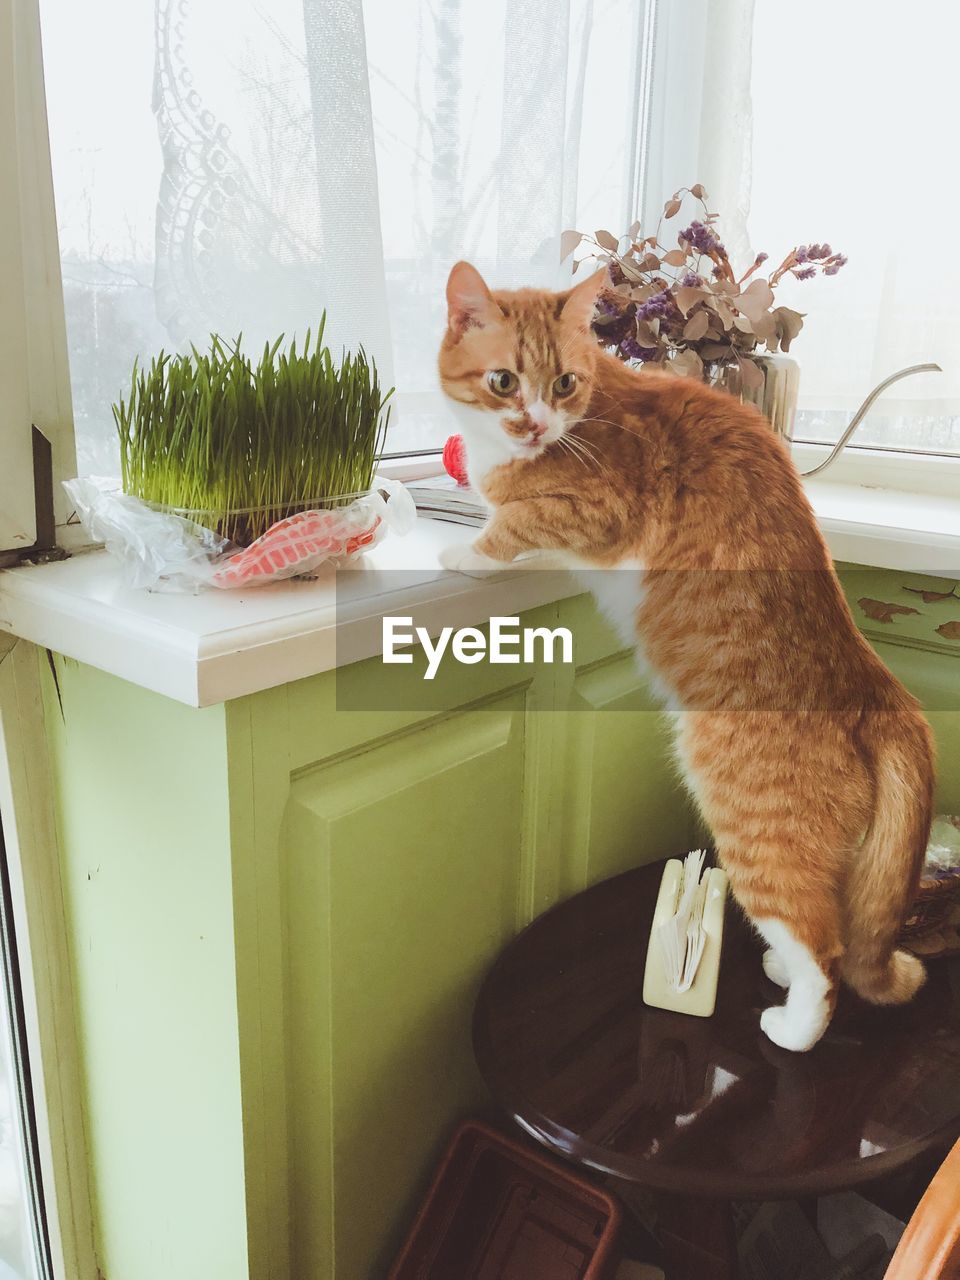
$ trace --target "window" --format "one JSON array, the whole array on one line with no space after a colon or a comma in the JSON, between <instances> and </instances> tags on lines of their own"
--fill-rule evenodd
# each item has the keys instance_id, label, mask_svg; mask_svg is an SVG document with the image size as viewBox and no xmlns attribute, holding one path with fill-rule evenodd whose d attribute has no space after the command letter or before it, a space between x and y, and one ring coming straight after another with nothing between
<instances>
[{"instance_id":1,"label":"window","mask_svg":"<svg viewBox=\"0 0 960 1280\"><path fill-rule=\"evenodd\" d=\"M647 188L647 217L675 187L702 180L724 220L725 238L735 260L749 263L755 251L767 251L774 261L796 244L828 241L848 256L849 263L834 278L787 282L777 296L809 317L793 351L802 371L796 438L833 442L868 392L887 375L912 364L938 361L944 373L919 375L891 387L859 429L855 444L960 455L960 262L952 246L954 213L960 201L960 174L951 160L956 48L960 38L960 8L934 0L919 0L908 9L887 0L864 6L820 0L688 0L682 5L658 4L654 111Z\"/></svg>"},{"instance_id":2,"label":"window","mask_svg":"<svg viewBox=\"0 0 960 1280\"><path fill-rule=\"evenodd\" d=\"M80 469L110 475L117 465L110 405L128 384L133 360L221 332L258 347L266 339L315 327L325 307L331 346L364 344L398 392L388 451L438 448L451 429L433 368L444 319L443 287L452 261L469 255L500 284L559 282L558 236L563 227L630 220L634 200L637 62L644 7L629 0L409 0L352 0L334 7L319 0L235 0L227 13L217 0L41 0L48 101Z\"/></svg>"},{"instance_id":3,"label":"window","mask_svg":"<svg viewBox=\"0 0 960 1280\"><path fill-rule=\"evenodd\" d=\"M891 0L860 10L816 0L761 4L748 0L493 0L480 5L461 0L234 0L227 20L220 0L23 0L6 10L0 29L0 265L7 282L0 321L0 552L35 537L32 425L52 447L54 477L118 469L111 405L127 388L134 359L241 331L248 346L315 327L325 309L331 346L364 344L398 391L387 451L436 449L451 426L433 371L446 273L455 257L471 256L496 284L562 283L556 249L562 228L626 227L639 209L648 221L673 189L699 178L723 213L735 252L778 251L801 237L829 238L851 258L837 278L795 285L785 299L810 314L796 351L802 370L798 438L833 440L867 390L896 367L934 359L946 370L898 384L866 421L855 442L960 455L960 395L953 283L960 269L944 238L960 181L945 158L952 48L960 16L936 0L918 0L906 30ZM36 6L41 12L56 212L51 199Z\"/></svg>"},{"instance_id":4,"label":"window","mask_svg":"<svg viewBox=\"0 0 960 1280\"><path fill-rule=\"evenodd\" d=\"M857 432L856 443L960 455L960 265L952 244L952 224L960 199L960 173L951 159L951 123L955 115L956 49L960 40L960 9L934 0L919 0L907 11L890 0L864 7L819 0L756 5L752 55L753 157L748 224L753 245L776 253L789 235L827 240L849 255L849 263L836 278L792 284L789 304L810 314L797 348L803 397L797 436L834 441L861 398L886 375L916 362L938 361L944 373L919 375L894 386Z\"/></svg>"}]
</instances>

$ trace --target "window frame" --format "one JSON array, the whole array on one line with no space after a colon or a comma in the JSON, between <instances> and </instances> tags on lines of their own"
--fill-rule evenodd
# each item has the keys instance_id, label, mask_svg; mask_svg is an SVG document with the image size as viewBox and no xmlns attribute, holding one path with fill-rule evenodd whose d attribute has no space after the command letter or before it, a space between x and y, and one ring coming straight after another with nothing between
<instances>
[{"instance_id":1,"label":"window frame","mask_svg":"<svg viewBox=\"0 0 960 1280\"><path fill-rule=\"evenodd\" d=\"M95 1252L86 1136L84 1131L80 1058L58 847L53 782L44 728L41 674L43 651L0 631L0 806L3 810L5 848L21 986L19 992L32 1085L33 1116L53 1274L57 1280L96 1280L100 1275Z\"/></svg>"},{"instance_id":2,"label":"window frame","mask_svg":"<svg viewBox=\"0 0 960 1280\"><path fill-rule=\"evenodd\" d=\"M0 552L22 550L35 543L37 530L34 489L27 366L27 351L20 182L18 94L14 70L16 41L15 10L7 4L0 11L0 278L6 283L0 302L0 446L5 464L0 469Z\"/></svg>"},{"instance_id":3,"label":"window frame","mask_svg":"<svg viewBox=\"0 0 960 1280\"><path fill-rule=\"evenodd\" d=\"M848 443L832 464L815 478L820 482L900 491L925 496L960 497L960 455L946 455ZM832 444L793 440L791 447L792 458L802 475L825 460L833 448Z\"/></svg>"}]
</instances>

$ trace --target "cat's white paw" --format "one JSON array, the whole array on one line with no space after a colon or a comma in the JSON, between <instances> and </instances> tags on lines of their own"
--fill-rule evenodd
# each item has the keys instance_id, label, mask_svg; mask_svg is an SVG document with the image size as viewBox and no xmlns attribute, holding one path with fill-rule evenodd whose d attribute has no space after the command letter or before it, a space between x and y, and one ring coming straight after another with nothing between
<instances>
[{"instance_id":1,"label":"cat's white paw","mask_svg":"<svg viewBox=\"0 0 960 1280\"><path fill-rule=\"evenodd\" d=\"M783 988L788 988L790 984L786 968L774 949L770 948L763 953L762 960L762 965L764 972L769 979L777 985Z\"/></svg>"},{"instance_id":2,"label":"cat's white paw","mask_svg":"<svg viewBox=\"0 0 960 1280\"><path fill-rule=\"evenodd\" d=\"M760 1022L761 1029L773 1043L784 1049L796 1052L807 1052L818 1042L826 1028L815 1024L808 1018L798 1017L787 1005L768 1007L761 1015Z\"/></svg>"},{"instance_id":3,"label":"cat's white paw","mask_svg":"<svg viewBox=\"0 0 960 1280\"><path fill-rule=\"evenodd\" d=\"M504 565L481 553L472 544L455 544L441 549L439 556L440 563L443 568L472 576L484 577L503 569Z\"/></svg>"}]
</instances>

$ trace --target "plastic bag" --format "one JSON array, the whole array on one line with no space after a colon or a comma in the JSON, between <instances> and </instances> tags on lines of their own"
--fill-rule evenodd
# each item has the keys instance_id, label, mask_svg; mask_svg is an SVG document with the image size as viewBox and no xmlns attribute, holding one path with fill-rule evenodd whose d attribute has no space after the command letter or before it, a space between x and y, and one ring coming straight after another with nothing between
<instances>
[{"instance_id":1,"label":"plastic bag","mask_svg":"<svg viewBox=\"0 0 960 1280\"><path fill-rule=\"evenodd\" d=\"M126 584L154 591L194 593L202 589L245 589L315 572L326 562L342 566L377 544L389 529L401 535L412 529L417 513L408 491L395 480L376 476L373 488L345 505L300 512L275 524L252 545L241 549L197 522L171 512L158 510L139 499L121 492L116 482L90 477L63 482L85 531L93 541L102 542L121 566Z\"/></svg>"},{"instance_id":2,"label":"plastic bag","mask_svg":"<svg viewBox=\"0 0 960 1280\"><path fill-rule=\"evenodd\" d=\"M960 867L960 816L944 815L936 815L932 825L925 860L925 871L931 872L952 870Z\"/></svg>"}]
</instances>

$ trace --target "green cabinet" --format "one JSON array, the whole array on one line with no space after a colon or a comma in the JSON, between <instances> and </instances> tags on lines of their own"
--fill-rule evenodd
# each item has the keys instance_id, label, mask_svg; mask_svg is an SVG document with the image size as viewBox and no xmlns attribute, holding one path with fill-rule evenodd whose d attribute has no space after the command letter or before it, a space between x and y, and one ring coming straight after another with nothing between
<instances>
[{"instance_id":1,"label":"green cabinet","mask_svg":"<svg viewBox=\"0 0 960 1280\"><path fill-rule=\"evenodd\" d=\"M427 698L417 668L391 669L409 682L411 710L338 710L361 685L368 706L386 672L377 659L204 710L192 710L72 661L56 659L57 683L45 672L71 959L75 974L99 1259L106 1280L194 1280L361 1280L381 1274L420 1195L436 1153L455 1120L484 1101L470 1046L471 1011L479 980L504 943L537 913L593 880L690 844L694 820L669 766L667 732L632 663L583 599L535 610L525 622L576 627L578 666L444 668Z\"/></svg>"},{"instance_id":2,"label":"green cabinet","mask_svg":"<svg viewBox=\"0 0 960 1280\"><path fill-rule=\"evenodd\" d=\"M672 771L669 730L636 670L585 597L536 610L527 623L570 626L576 637L575 666L444 668L427 700L417 667L390 670L410 682L408 701L382 698L393 710L348 710L359 698L373 708L386 671L376 659L204 710L193 710L71 661L57 658L55 682L40 653L78 1028L99 1266L107 1280L365 1280L382 1275L446 1134L461 1115L484 1103L471 1049L470 1016L480 978L503 944L533 916L591 882L697 842L697 823ZM895 649L917 691L947 687L958 667L951 656ZM960 761L960 716L941 701L937 722L944 755ZM956 772L945 777L944 803L960 804Z\"/></svg>"}]
</instances>

